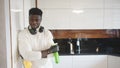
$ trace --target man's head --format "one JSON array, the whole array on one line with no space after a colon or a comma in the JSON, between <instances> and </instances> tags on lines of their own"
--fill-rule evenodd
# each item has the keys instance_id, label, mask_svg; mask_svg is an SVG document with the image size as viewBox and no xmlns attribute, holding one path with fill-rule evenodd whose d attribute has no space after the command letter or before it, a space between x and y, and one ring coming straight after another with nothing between
<instances>
[{"instance_id":1,"label":"man's head","mask_svg":"<svg viewBox=\"0 0 120 68\"><path fill-rule=\"evenodd\" d=\"M29 24L31 27L31 28L35 29L39 27L41 23L42 18L42 14L43 14L42 10L41 10L37 8L31 8L29 11Z\"/></svg>"}]
</instances>

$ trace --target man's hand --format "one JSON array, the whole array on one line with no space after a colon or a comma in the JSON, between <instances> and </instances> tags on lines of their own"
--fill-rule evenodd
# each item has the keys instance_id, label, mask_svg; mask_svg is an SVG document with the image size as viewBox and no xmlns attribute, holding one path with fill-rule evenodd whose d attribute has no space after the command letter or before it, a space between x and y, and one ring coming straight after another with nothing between
<instances>
[{"instance_id":1,"label":"man's hand","mask_svg":"<svg viewBox=\"0 0 120 68\"><path fill-rule=\"evenodd\" d=\"M49 49L41 51L42 55L42 58L47 58L47 55L51 53L54 53L59 51L59 46L58 45L54 45L55 46L51 46Z\"/></svg>"},{"instance_id":2,"label":"man's hand","mask_svg":"<svg viewBox=\"0 0 120 68\"><path fill-rule=\"evenodd\" d=\"M59 46L57 45L53 45L55 46L51 46L48 50L49 52L47 53L52 53L60 51L59 50Z\"/></svg>"},{"instance_id":3,"label":"man's hand","mask_svg":"<svg viewBox=\"0 0 120 68\"><path fill-rule=\"evenodd\" d=\"M41 51L42 55L42 58L47 58L47 57L49 50L48 49L46 50Z\"/></svg>"}]
</instances>

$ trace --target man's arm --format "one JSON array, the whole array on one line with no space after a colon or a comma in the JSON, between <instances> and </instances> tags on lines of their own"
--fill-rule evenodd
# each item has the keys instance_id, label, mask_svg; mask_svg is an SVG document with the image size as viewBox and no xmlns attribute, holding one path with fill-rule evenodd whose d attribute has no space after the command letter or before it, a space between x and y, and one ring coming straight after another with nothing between
<instances>
[{"instance_id":1,"label":"man's arm","mask_svg":"<svg viewBox=\"0 0 120 68\"><path fill-rule=\"evenodd\" d=\"M41 50L42 56L42 58L47 58L47 55L50 54L49 51L49 49L47 49L42 51Z\"/></svg>"},{"instance_id":2,"label":"man's arm","mask_svg":"<svg viewBox=\"0 0 120 68\"><path fill-rule=\"evenodd\" d=\"M36 60L40 60L42 57L42 52L40 51L32 51L31 44L27 41L30 41L26 38L24 33L20 33L18 37L18 44L20 55L26 60L32 61Z\"/></svg>"},{"instance_id":3,"label":"man's arm","mask_svg":"<svg viewBox=\"0 0 120 68\"><path fill-rule=\"evenodd\" d=\"M52 46L48 49L41 51L42 55L42 58L47 58L47 55L52 53L60 51L59 50L59 46L57 45L53 46Z\"/></svg>"}]
</instances>

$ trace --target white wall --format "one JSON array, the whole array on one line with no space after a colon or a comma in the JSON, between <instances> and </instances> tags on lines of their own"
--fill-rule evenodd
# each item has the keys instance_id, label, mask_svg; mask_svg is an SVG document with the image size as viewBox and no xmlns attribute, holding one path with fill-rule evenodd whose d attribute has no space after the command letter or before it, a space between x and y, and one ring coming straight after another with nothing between
<instances>
[{"instance_id":1,"label":"white wall","mask_svg":"<svg viewBox=\"0 0 120 68\"><path fill-rule=\"evenodd\" d=\"M0 0L0 30L1 28L0 33L0 68L11 68L11 51L10 48L11 50L10 43L10 27L9 23L10 25L9 12L9 0Z\"/></svg>"},{"instance_id":2,"label":"white wall","mask_svg":"<svg viewBox=\"0 0 120 68\"><path fill-rule=\"evenodd\" d=\"M12 36L11 34L12 38L12 41L11 39L12 45L12 64L13 68L21 68L22 64L20 64L20 61L18 60L20 60L18 55L17 42L17 38L18 30L22 30L24 28L24 24L23 19L24 19L23 12L23 0L10 0L10 6L11 20L11 32Z\"/></svg>"},{"instance_id":3,"label":"white wall","mask_svg":"<svg viewBox=\"0 0 120 68\"><path fill-rule=\"evenodd\" d=\"M12 61L13 65L12 63L13 68L22 68L22 65L21 60L18 53L18 45L17 47L18 44L17 39L18 33L19 31L24 29L24 28L28 26L28 12L30 8L34 6L34 0L10 0L10 9L11 13L10 11L11 15L11 27L12 41Z\"/></svg>"}]
</instances>

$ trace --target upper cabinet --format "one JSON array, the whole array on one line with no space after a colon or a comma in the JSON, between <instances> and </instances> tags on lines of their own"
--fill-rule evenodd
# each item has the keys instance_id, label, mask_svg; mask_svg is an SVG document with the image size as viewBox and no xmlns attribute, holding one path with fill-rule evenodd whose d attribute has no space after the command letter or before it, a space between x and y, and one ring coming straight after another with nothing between
<instances>
[{"instance_id":1,"label":"upper cabinet","mask_svg":"<svg viewBox=\"0 0 120 68\"><path fill-rule=\"evenodd\" d=\"M61 8L74 8L72 9L77 8L103 8L104 7L103 3L104 5L104 0L38 0L38 7L41 8L58 8L56 9Z\"/></svg>"},{"instance_id":2,"label":"upper cabinet","mask_svg":"<svg viewBox=\"0 0 120 68\"><path fill-rule=\"evenodd\" d=\"M120 25L119 21L120 23L119 17L120 19L120 0L38 0L38 8L41 8L43 11L44 12L43 15L42 25L48 28L49 29L116 29L120 28L119 25Z\"/></svg>"},{"instance_id":3,"label":"upper cabinet","mask_svg":"<svg viewBox=\"0 0 120 68\"><path fill-rule=\"evenodd\" d=\"M85 9L81 10L77 10L82 12L80 13L71 12L70 17L70 21L69 25L70 23L70 28L68 29L102 29L103 27L103 9ZM70 11L74 11L76 10L72 10Z\"/></svg>"},{"instance_id":4,"label":"upper cabinet","mask_svg":"<svg viewBox=\"0 0 120 68\"><path fill-rule=\"evenodd\" d=\"M120 29L120 0L105 0L105 4L104 15L104 29Z\"/></svg>"},{"instance_id":5,"label":"upper cabinet","mask_svg":"<svg viewBox=\"0 0 120 68\"><path fill-rule=\"evenodd\" d=\"M42 9L44 13L43 14L43 19L41 24L45 27L49 29L69 29L69 25L70 21L69 20L70 14L70 10L68 9L69 10L65 9L67 10L61 9Z\"/></svg>"},{"instance_id":6,"label":"upper cabinet","mask_svg":"<svg viewBox=\"0 0 120 68\"><path fill-rule=\"evenodd\" d=\"M103 8L104 0L70 0L70 7L74 9L74 8L78 8L76 9L81 8Z\"/></svg>"},{"instance_id":7,"label":"upper cabinet","mask_svg":"<svg viewBox=\"0 0 120 68\"><path fill-rule=\"evenodd\" d=\"M105 9L104 22L104 29L120 29L120 9Z\"/></svg>"},{"instance_id":8,"label":"upper cabinet","mask_svg":"<svg viewBox=\"0 0 120 68\"><path fill-rule=\"evenodd\" d=\"M38 0L38 7L41 8L51 8L49 9L53 8L57 8L55 9L62 8L69 8L70 6L70 0Z\"/></svg>"},{"instance_id":9,"label":"upper cabinet","mask_svg":"<svg viewBox=\"0 0 120 68\"><path fill-rule=\"evenodd\" d=\"M105 0L105 8L110 8L110 9L114 8L118 9L119 8L120 10L120 0Z\"/></svg>"}]
</instances>

